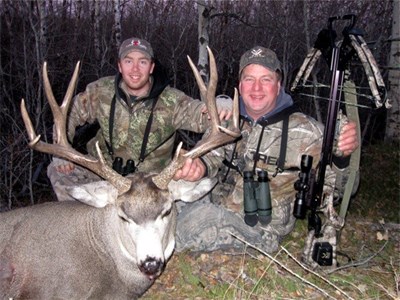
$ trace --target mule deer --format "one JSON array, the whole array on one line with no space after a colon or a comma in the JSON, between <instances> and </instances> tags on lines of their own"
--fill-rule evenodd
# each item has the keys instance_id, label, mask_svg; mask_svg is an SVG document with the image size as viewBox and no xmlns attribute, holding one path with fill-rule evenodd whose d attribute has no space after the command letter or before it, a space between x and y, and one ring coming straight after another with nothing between
<instances>
[{"instance_id":1,"label":"mule deer","mask_svg":"<svg viewBox=\"0 0 400 300\"><path fill-rule=\"evenodd\" d=\"M193 63L188 58L203 97L206 101L212 124L209 136L191 151L183 155L177 151L171 165L159 174L135 174L130 177L122 177L106 164L97 146L98 158L94 158L75 151L68 142L66 135L66 121L68 109L77 80L79 67L78 62L61 106L57 105L48 79L46 62L43 67L43 74L45 91L54 116L56 136L53 144L45 143L36 135L22 99L21 110L30 141L29 145L32 149L64 158L85 167L105 179L98 184L114 191L114 196L106 200L101 193L89 200L86 194L79 192L83 187L73 187L71 191L85 204L76 201L52 202L14 210L0 214L0 299L16 298L31 299L115 299L138 298L147 290L163 270L174 249L176 217L175 200L194 201L193 194L177 195L177 191L182 191L180 182L171 181L172 177L177 169L181 168L186 158L196 158L221 145L229 142L241 135L238 126L238 95L235 89L234 120L231 130L220 126L215 103L215 95L217 79L215 60L209 49L211 81L206 87ZM196 186L194 196L198 198L209 190L212 180L205 180Z\"/></svg>"}]
</instances>

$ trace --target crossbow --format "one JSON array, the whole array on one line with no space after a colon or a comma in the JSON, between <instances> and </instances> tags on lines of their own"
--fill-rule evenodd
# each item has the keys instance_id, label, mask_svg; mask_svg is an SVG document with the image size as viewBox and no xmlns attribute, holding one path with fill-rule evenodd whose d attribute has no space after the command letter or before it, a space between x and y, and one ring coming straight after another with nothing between
<instances>
[{"instance_id":1,"label":"crossbow","mask_svg":"<svg viewBox=\"0 0 400 300\"><path fill-rule=\"evenodd\" d=\"M354 82L349 79L350 71L349 62L357 57L361 62L367 77L371 94L370 98L377 109L385 105L386 109L391 107L387 96L387 91L376 61L363 38L363 31L354 27L356 20L356 15L350 14L349 15L329 17L327 28L320 31L314 45L310 50L296 76L291 88L291 92L299 92L302 88L313 86L308 84L308 79L318 59L322 56L330 67L331 79L329 101L320 159L318 166L318 173L314 172L314 176L309 176L310 180L307 206L310 210L308 218L309 235L308 250L304 250L307 256L312 256L312 259L320 265L331 265L336 263L335 253L332 253L332 249L326 251L324 243L312 244L311 240L321 240L321 220L317 211L323 200L323 190L327 165L332 166L333 155L335 147L335 138L343 125L339 120L347 118L342 116L341 105L344 105L348 120L353 120L357 124L358 140L361 141L356 88ZM361 145L351 156L349 164L350 173L343 194L339 216L334 216L332 222L336 224L336 231L340 230L343 226L353 188L358 174L361 150ZM347 23L342 32L343 40L336 41L337 34L333 28L333 23L340 20ZM345 97L342 102L342 93ZM294 213L296 216L296 205ZM303 157L302 161L308 157ZM299 210L297 214L301 215Z\"/></svg>"}]
</instances>

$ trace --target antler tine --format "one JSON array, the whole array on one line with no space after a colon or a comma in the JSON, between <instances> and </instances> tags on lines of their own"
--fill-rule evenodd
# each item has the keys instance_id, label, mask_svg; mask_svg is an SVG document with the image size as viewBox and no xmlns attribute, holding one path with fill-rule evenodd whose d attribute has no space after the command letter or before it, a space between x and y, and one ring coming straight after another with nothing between
<instances>
[{"instance_id":1,"label":"antler tine","mask_svg":"<svg viewBox=\"0 0 400 300\"><path fill-rule=\"evenodd\" d=\"M66 122L68 111L69 106L72 99L73 93L75 89L80 67L80 62L78 61L75 68L74 72L69 84L68 88L61 106L58 106L54 96L50 82L48 76L47 66L47 62L44 62L43 67L43 76L45 92L47 98L50 106L53 113L54 120L62 120L62 122L58 122L58 126L56 126L56 134L57 144L66 145L68 144L68 141L66 133Z\"/></svg>"},{"instance_id":2,"label":"antler tine","mask_svg":"<svg viewBox=\"0 0 400 300\"><path fill-rule=\"evenodd\" d=\"M79 69L79 62L78 62L68 88L61 107L57 104L48 78L47 69L47 63L43 64L43 76L45 91L48 100L53 114L55 128L57 136L53 144L46 143L40 140L40 135L37 136L26 108L24 98L21 102L21 113L30 141L28 146L37 151L57 156L78 164L92 171L109 182L118 189L119 195L124 193L131 188L131 180L123 177L106 164L98 145L96 146L99 159L84 155L74 149L69 143L66 134L66 122L69 105L71 101L74 88L77 80Z\"/></svg>"},{"instance_id":3,"label":"antler tine","mask_svg":"<svg viewBox=\"0 0 400 300\"><path fill-rule=\"evenodd\" d=\"M206 101L208 112L212 121L213 129L219 125L219 118L215 100L216 91L217 87L218 79L218 75L216 63L215 58L210 48L207 45L207 48L209 56L210 76L207 91Z\"/></svg>"},{"instance_id":4,"label":"antler tine","mask_svg":"<svg viewBox=\"0 0 400 300\"><path fill-rule=\"evenodd\" d=\"M160 189L166 189L175 172L183 166L187 158L197 158L203 155L213 149L233 141L241 135L241 133L238 125L239 114L238 93L236 89L234 99L232 128L228 129L221 126L215 101L215 96L218 78L216 63L212 52L207 46L210 62L210 80L207 89L197 69L189 57L189 64L191 65L194 75L199 86L200 91L206 100L207 109L211 119L211 129L208 136L199 142L194 149L183 155L180 155L178 149L172 162L158 175L153 177L153 181Z\"/></svg>"},{"instance_id":5,"label":"antler tine","mask_svg":"<svg viewBox=\"0 0 400 300\"><path fill-rule=\"evenodd\" d=\"M237 128L238 129L240 133L239 124L239 97L237 88L234 88L234 96L233 103L232 122L232 127L236 130L234 131L235 133Z\"/></svg>"},{"instance_id":6,"label":"antler tine","mask_svg":"<svg viewBox=\"0 0 400 300\"><path fill-rule=\"evenodd\" d=\"M217 107L216 109L215 96L218 79L218 75L216 65L215 58L212 52L207 45L208 54L209 52L210 77L208 86L207 88L198 70L188 55L188 59L189 63L194 75L203 99L205 99L208 111L211 121L210 127L212 132L218 132L219 121Z\"/></svg>"}]
</instances>

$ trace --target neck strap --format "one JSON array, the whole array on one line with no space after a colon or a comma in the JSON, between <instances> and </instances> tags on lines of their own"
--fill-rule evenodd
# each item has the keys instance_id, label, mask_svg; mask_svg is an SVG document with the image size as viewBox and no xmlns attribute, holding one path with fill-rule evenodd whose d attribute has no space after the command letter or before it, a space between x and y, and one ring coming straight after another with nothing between
<instances>
[{"instance_id":1,"label":"neck strap","mask_svg":"<svg viewBox=\"0 0 400 300\"><path fill-rule=\"evenodd\" d=\"M154 109L158 100L158 97L154 99L152 99L152 106L151 110L146 126L143 138L139 160L139 162L143 162L146 156L146 150L149 136L153 119L154 111ZM115 116L116 100L117 98L115 94L114 95L111 104L109 120L109 145L106 141L107 148L109 153L112 157L114 160L113 139L113 132Z\"/></svg>"}]
</instances>

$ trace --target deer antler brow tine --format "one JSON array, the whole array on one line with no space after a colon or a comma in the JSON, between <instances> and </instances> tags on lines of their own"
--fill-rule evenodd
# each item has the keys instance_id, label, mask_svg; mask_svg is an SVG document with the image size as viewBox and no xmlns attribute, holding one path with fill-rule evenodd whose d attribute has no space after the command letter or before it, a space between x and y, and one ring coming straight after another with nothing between
<instances>
[{"instance_id":1,"label":"deer antler brow tine","mask_svg":"<svg viewBox=\"0 0 400 300\"><path fill-rule=\"evenodd\" d=\"M35 144L39 141L40 137L40 134L38 137L36 134L32 123L26 108L25 100L23 98L21 101L21 105L20 107L22 116L28 135L30 143L29 142L30 146Z\"/></svg>"}]
</instances>

